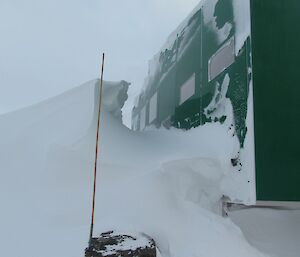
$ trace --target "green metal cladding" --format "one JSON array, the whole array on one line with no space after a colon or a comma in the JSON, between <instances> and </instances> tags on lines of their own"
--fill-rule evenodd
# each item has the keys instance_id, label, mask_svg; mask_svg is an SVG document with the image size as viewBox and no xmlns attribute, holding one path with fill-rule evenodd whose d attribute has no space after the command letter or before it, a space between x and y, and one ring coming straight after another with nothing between
<instances>
[{"instance_id":1,"label":"green metal cladding","mask_svg":"<svg viewBox=\"0 0 300 257\"><path fill-rule=\"evenodd\" d=\"M251 0L253 69L254 95L255 138L256 150L256 188L258 200L273 201L300 201L300 153L299 149L300 141L300 84L299 80L300 56L300 2L296 0L278 0L274 1L270 0Z\"/></svg>"},{"instance_id":2,"label":"green metal cladding","mask_svg":"<svg viewBox=\"0 0 300 257\"><path fill-rule=\"evenodd\" d=\"M247 130L245 123L247 108L248 86L247 69L250 64L249 49L248 45L250 41L246 42L240 53L236 58L236 62L217 76L217 77L210 81L208 77L208 64L209 60L214 53L234 35L234 20L231 0L221 0L216 3L213 15L210 19L210 23L216 19L217 26L222 27L229 22L233 25L228 33L227 38L220 42L217 33L204 24L203 19L205 19L202 9L199 9L189 20L186 26L177 37L170 49L166 49L160 53L159 62L161 69L155 74L154 78L149 84L145 95L142 95L139 104L133 111L133 115L137 114L145 103L154 93L158 91L159 105L157 119L151 123L160 126L163 122L167 122L172 126L179 128L188 129L210 122L223 122L226 117L224 115L212 118L209 114L205 113L205 109L212 100L215 94L216 90L221 90L222 83L226 74L228 74L232 81L229 86L229 91L227 96L231 101L234 108L235 124L241 145L242 147ZM195 94L181 105L179 103L179 98L180 86L195 73L195 83L200 86L195 88ZM206 2L210 5L210 0Z\"/></svg>"}]
</instances>

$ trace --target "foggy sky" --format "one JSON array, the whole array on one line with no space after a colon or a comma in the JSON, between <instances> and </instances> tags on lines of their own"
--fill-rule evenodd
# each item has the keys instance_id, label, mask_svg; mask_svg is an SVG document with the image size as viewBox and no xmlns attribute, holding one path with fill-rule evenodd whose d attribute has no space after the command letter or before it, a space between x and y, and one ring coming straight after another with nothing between
<instances>
[{"instance_id":1,"label":"foggy sky","mask_svg":"<svg viewBox=\"0 0 300 257\"><path fill-rule=\"evenodd\" d=\"M132 83L129 93L131 99L139 90L147 73L148 60L158 51L170 34L197 4L200 0L26 0L0 0L0 114L5 113L29 105L58 94L99 76L101 53L106 52L105 80L126 80ZM125 107L125 120L129 120L128 111L131 105Z\"/></svg>"}]
</instances>

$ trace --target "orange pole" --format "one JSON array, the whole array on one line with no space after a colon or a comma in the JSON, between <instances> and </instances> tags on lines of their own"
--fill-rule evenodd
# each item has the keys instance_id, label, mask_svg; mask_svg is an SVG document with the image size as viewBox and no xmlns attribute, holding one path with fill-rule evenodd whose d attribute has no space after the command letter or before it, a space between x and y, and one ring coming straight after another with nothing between
<instances>
[{"instance_id":1,"label":"orange pole","mask_svg":"<svg viewBox=\"0 0 300 257\"><path fill-rule=\"evenodd\" d=\"M98 114L97 131L96 134L96 146L95 153L94 172L94 177L93 192L92 211L91 223L90 232L90 236L89 240L91 241L93 234L94 219L95 203L96 187L97 169L97 164L98 150L99 132L101 116L101 111L102 95L103 81L104 63L105 54L103 52L102 61L101 77L100 86L99 107L98 112Z\"/></svg>"}]
</instances>

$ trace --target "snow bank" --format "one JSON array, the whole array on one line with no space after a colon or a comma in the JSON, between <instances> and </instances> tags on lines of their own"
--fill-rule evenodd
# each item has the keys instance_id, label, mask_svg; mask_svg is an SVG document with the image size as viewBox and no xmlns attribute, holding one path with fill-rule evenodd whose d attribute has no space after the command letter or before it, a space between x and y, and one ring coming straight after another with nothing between
<instances>
[{"instance_id":1,"label":"snow bank","mask_svg":"<svg viewBox=\"0 0 300 257\"><path fill-rule=\"evenodd\" d=\"M116 84L106 84L102 117L100 128L100 149L98 185L96 200L95 225L94 232L99 233L113 229L124 231L141 231L148 234L156 240L161 255L165 257L201 256L220 257L234 256L253 257L265 256L249 245L239 228L229 220L221 217L218 202L223 193L230 189L231 179L226 170L229 154L219 147L229 145L227 132L212 124L185 132L176 130L162 131L133 132L120 123L120 110L126 97L127 82L120 82ZM1 171L0 190L0 200L2 205L0 241L6 246L0 249L1 256L33 256L38 255L49 256L80 256L87 245L89 232L91 204L91 196L96 119L94 102L96 98L98 81L91 81L71 91L34 106L12 113L0 116L0 133L1 137L0 154ZM218 137L213 139L206 137L211 129L220 129Z\"/></svg>"},{"instance_id":2,"label":"snow bank","mask_svg":"<svg viewBox=\"0 0 300 257\"><path fill-rule=\"evenodd\" d=\"M92 154L94 150L95 130L91 131L91 123L94 118L95 85L100 83L97 79L63 94L33 106L0 116L0 160L1 166L0 193L1 211L0 228L1 256L33 256L37 255L50 256L82 256L88 238L87 229L90 216L90 193L93 159ZM111 92L118 97L120 101L116 103L115 98L110 104L107 98L104 102L106 110L116 114L115 120L119 119L120 113L117 106L122 106L126 97L124 89L126 82L114 83L114 90L106 87L108 83L104 86L104 93ZM83 143L83 137L90 140ZM75 147L80 144L80 148ZM118 90L117 83L120 87Z\"/></svg>"}]
</instances>

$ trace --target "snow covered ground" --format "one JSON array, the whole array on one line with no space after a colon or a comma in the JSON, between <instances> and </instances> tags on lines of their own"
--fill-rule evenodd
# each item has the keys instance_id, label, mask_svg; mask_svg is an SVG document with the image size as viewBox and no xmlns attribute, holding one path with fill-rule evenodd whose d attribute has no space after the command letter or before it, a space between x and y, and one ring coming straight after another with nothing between
<instances>
[{"instance_id":1,"label":"snow covered ground","mask_svg":"<svg viewBox=\"0 0 300 257\"><path fill-rule=\"evenodd\" d=\"M263 252L267 253L271 256L284 256L295 257L300 256L300 247L299 243L300 235L300 210L287 210L281 209L259 208L251 208L253 209L248 209L230 212L231 219L240 227L248 241L255 247L259 249Z\"/></svg>"},{"instance_id":2,"label":"snow covered ground","mask_svg":"<svg viewBox=\"0 0 300 257\"><path fill-rule=\"evenodd\" d=\"M100 131L100 146L98 186L96 200L95 225L94 232L98 234L113 229L124 231L140 231L148 234L154 238L163 257L183 257L187 256L204 257L258 257L262 256L291 257L299 257L300 247L296 240L300 238L300 211L284 211L265 209L250 209L235 211L230 214L231 219L221 217L219 199L224 194L229 195L231 190L241 190L234 187L234 181L228 172L229 158L226 154L229 143L227 132L214 124L184 132L177 130L150 130L143 132L133 132L121 124L120 111L126 98L128 84L124 81L117 83L105 83L104 102ZM99 80L94 80L56 97L27 108L0 116L0 161L1 169L0 192L1 211L0 228L0 256L50 256L82 256L88 241L90 219L93 164L94 158L96 119L94 102L97 101ZM213 140L209 137L211 131L218 131L219 136Z\"/></svg>"}]
</instances>

